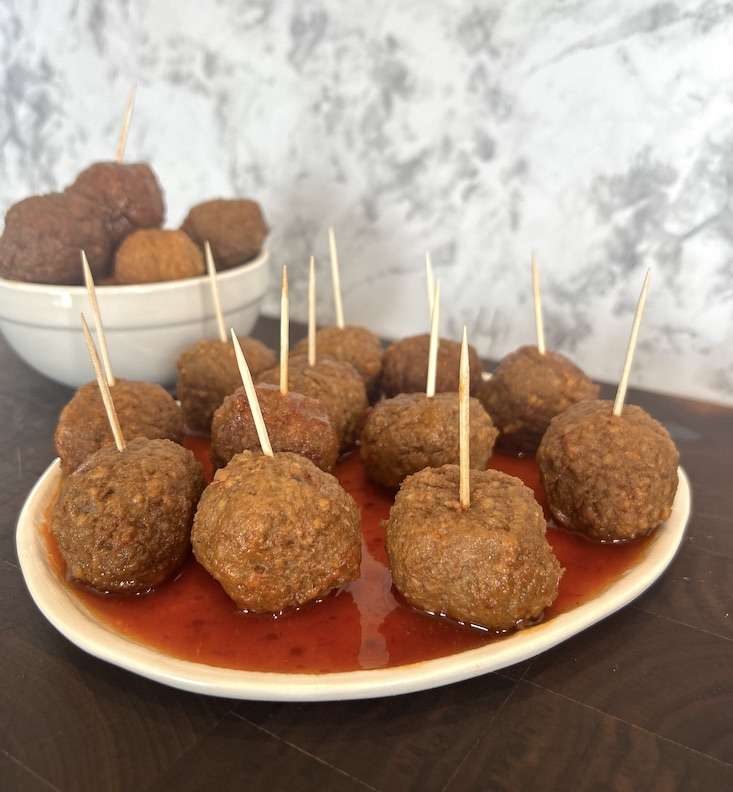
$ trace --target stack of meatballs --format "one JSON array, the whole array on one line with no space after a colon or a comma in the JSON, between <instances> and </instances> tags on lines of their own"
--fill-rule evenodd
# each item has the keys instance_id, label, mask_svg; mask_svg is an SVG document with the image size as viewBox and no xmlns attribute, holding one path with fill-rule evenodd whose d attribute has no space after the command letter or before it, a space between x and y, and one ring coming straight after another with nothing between
<instances>
[{"instance_id":1,"label":"stack of meatballs","mask_svg":"<svg viewBox=\"0 0 733 792\"><path fill-rule=\"evenodd\" d=\"M204 273L203 245L208 239L220 270L245 264L260 253L268 232L260 207L255 201L246 199L214 200L202 202L191 209L179 230L161 228L165 218L165 200L158 180L150 165L143 163L98 162L83 170L64 191L29 197L10 207L5 215L5 228L0 240L0 276L14 280L51 284L74 285L83 283L79 251L85 251L95 281L100 285L145 283L194 277Z\"/></svg>"},{"instance_id":2,"label":"stack of meatballs","mask_svg":"<svg viewBox=\"0 0 733 792\"><path fill-rule=\"evenodd\" d=\"M399 490L386 525L386 543L394 584L406 601L418 609L501 633L534 623L557 596L562 570L547 541L545 517L531 490L516 478L485 467L495 445L518 454L536 453L551 511L558 522L599 541L628 541L650 532L668 517L677 487L677 450L665 429L638 407L628 406L616 417L609 402L597 400L598 388L564 356L524 346L501 361L492 378L482 379L475 350L471 350L470 449L472 503L463 511L458 500L458 344L440 339L435 396L424 395L428 344L424 337L405 339L383 351L377 339L365 328L324 328L319 358L310 366L302 347L295 347L289 366L289 393L280 393L275 354L255 339L240 339L275 456L262 456L249 402L241 385L233 347L222 342L201 341L179 359L179 405L160 387L120 380L111 389L128 447L117 453L96 384L83 385L62 412L55 438L65 480L52 525L72 578L98 589L117 593L144 592L174 574L192 548L197 559L219 583L240 610L276 613L317 600L358 577L361 552L359 516L355 503L330 473L340 455L358 444L367 475L378 485ZM199 464L181 445L185 427L211 434L211 452L217 473L205 489Z\"/></svg>"},{"instance_id":3,"label":"stack of meatballs","mask_svg":"<svg viewBox=\"0 0 733 792\"><path fill-rule=\"evenodd\" d=\"M183 351L178 360L177 401L158 385L120 380L109 387L127 446L117 451L97 383L82 386L63 410L54 435L64 480L51 525L72 578L102 592L141 594L174 575L191 551L242 611L276 613L317 600L358 577L361 557L360 517L356 504L331 473L339 457L357 446L366 472L377 485L398 491L386 525L386 543L394 584L406 601L418 609L501 632L535 622L556 597L562 570L547 540L545 517L532 492L520 480L486 467L495 446L508 453L536 456L551 511L557 522L598 541L628 541L650 532L669 516L677 485L677 451L667 431L640 408L628 405L618 417L581 370L560 354L525 346L502 359L492 376L484 379L476 350L469 348L470 376L469 423L471 506L464 509L458 499L460 345L439 338L434 395L426 395L429 336L404 338L386 349L366 327L323 327L317 334L318 357L310 363L305 342L295 347L289 361L287 386L281 392L276 354L255 338L239 338L274 454L265 457L231 343L205 338ZM164 198L154 171L146 164L97 163L83 171L65 191L22 200L8 211L0 246L0 274L5 278L61 284L81 283L80 249L84 249L97 282L138 283L199 275L204 271L202 248L209 241L219 270L241 265L259 254L268 231L258 204L250 200L207 201L192 208L179 230L163 230ZM185 432L209 433L216 475L205 488L200 464L182 445Z\"/></svg>"}]
</instances>

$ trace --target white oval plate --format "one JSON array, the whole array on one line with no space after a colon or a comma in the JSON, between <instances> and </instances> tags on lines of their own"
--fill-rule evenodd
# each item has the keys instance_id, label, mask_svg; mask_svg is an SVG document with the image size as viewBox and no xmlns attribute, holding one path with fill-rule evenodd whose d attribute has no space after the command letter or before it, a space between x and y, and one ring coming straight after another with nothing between
<instances>
[{"instance_id":1,"label":"white oval plate","mask_svg":"<svg viewBox=\"0 0 733 792\"><path fill-rule=\"evenodd\" d=\"M27 498L19 517L16 538L18 556L26 584L37 606L54 627L78 647L92 655L142 676L173 687L203 694L238 699L278 701L313 701L375 698L429 689L474 677L518 663L541 653L607 617L640 596L664 571L672 561L682 541L691 506L690 488L686 474L679 468L679 485L670 519L657 530L643 560L594 599L545 623L515 633L503 639L480 648L432 660L384 669L321 674L291 674L239 671L180 660L139 644L112 631L90 614L57 577L49 566L39 528L62 477L57 459L43 474Z\"/></svg>"}]
</instances>

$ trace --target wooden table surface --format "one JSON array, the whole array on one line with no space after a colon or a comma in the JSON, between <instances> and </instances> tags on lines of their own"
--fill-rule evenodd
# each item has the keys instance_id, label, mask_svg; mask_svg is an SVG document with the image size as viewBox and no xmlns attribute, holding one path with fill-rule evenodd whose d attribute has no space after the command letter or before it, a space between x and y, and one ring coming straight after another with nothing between
<instances>
[{"instance_id":1,"label":"wooden table surface","mask_svg":"<svg viewBox=\"0 0 733 792\"><path fill-rule=\"evenodd\" d=\"M132 675L84 654L59 634L38 612L24 587L13 543L17 514L31 486L54 457L52 436L57 414L71 394L23 365L0 339L0 634L0 789L5 790L246 790L561 790L620 789L702 790L733 789L733 494L733 409L632 390L629 401L643 406L668 427L678 445L693 489L693 514L682 549L665 576L633 605L550 651L516 667L444 688L383 700L297 705L230 701L179 692ZM263 319L255 332L275 347L276 325Z\"/></svg>"}]
</instances>

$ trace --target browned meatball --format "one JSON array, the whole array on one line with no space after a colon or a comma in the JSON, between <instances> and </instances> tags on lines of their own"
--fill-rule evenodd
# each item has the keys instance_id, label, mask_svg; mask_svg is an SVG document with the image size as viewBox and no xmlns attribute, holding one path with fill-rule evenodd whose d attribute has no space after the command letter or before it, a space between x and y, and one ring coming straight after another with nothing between
<instances>
[{"instance_id":1,"label":"browned meatball","mask_svg":"<svg viewBox=\"0 0 733 792\"><path fill-rule=\"evenodd\" d=\"M210 243L214 259L219 270L231 268L247 262L259 255L268 233L268 229L258 202L246 199L217 199L201 203L191 208L181 227L202 250L206 240Z\"/></svg>"},{"instance_id":2,"label":"browned meatball","mask_svg":"<svg viewBox=\"0 0 733 792\"><path fill-rule=\"evenodd\" d=\"M288 374L288 389L311 397L319 401L328 414L331 422L339 437L342 450L351 447L356 440L368 405L365 387L362 379L351 364L324 358L320 360L312 367L308 365L307 356L296 355L290 358ZM273 368L262 373L258 378L258 382L274 385L279 384L280 368Z\"/></svg>"},{"instance_id":3,"label":"browned meatball","mask_svg":"<svg viewBox=\"0 0 733 792\"><path fill-rule=\"evenodd\" d=\"M106 227L106 216L100 207L78 196L59 193L53 193L25 199L12 206L6 214L4 231L0 240L0 276L15 280L55 284L80 284L83 280L80 251L85 250L94 278L100 279L105 276L108 270L112 246Z\"/></svg>"},{"instance_id":4,"label":"browned meatball","mask_svg":"<svg viewBox=\"0 0 733 792\"><path fill-rule=\"evenodd\" d=\"M552 513L560 523L601 541L626 541L645 535L669 518L678 484L678 451L666 429L638 406L626 405L621 416L613 416L611 401L594 400L577 403L553 419L539 447L537 460Z\"/></svg>"},{"instance_id":5,"label":"browned meatball","mask_svg":"<svg viewBox=\"0 0 733 792\"><path fill-rule=\"evenodd\" d=\"M471 471L471 506L463 511L458 500L458 466L447 465L440 468L428 468L406 479L397 495L386 526L387 548L394 584L404 597L417 608L496 631L506 631L536 620L556 598L562 570L546 539L543 513L531 490L518 479L495 470Z\"/></svg>"},{"instance_id":6,"label":"browned meatball","mask_svg":"<svg viewBox=\"0 0 733 792\"><path fill-rule=\"evenodd\" d=\"M205 269L203 257L200 251L187 235L180 231L155 229L143 229L130 234L122 243L116 253L115 259L114 276L119 284L128 284L157 282L195 277L203 274Z\"/></svg>"},{"instance_id":7,"label":"browned meatball","mask_svg":"<svg viewBox=\"0 0 733 792\"><path fill-rule=\"evenodd\" d=\"M504 358L499 364L491 379L481 384L478 395L500 432L498 446L513 453L534 453L552 418L578 401L597 398L600 389L581 370L561 354L549 351L541 355L536 347L524 346Z\"/></svg>"},{"instance_id":8,"label":"browned meatball","mask_svg":"<svg viewBox=\"0 0 733 792\"><path fill-rule=\"evenodd\" d=\"M235 391L242 383L232 343L215 340L202 340L185 349L178 359L177 395L180 400L186 426L194 431L209 432L214 412L222 403L225 397ZM239 337L239 341L253 377L259 372L274 365L276 361L275 353L258 340L247 337Z\"/></svg>"},{"instance_id":9,"label":"browned meatball","mask_svg":"<svg viewBox=\"0 0 733 792\"><path fill-rule=\"evenodd\" d=\"M165 213L165 206L162 192L154 172L146 163L136 163L98 162L83 170L66 192L76 194L103 208L107 216L107 228L114 247L129 234L139 228L156 228L162 225Z\"/></svg>"},{"instance_id":10,"label":"browned meatball","mask_svg":"<svg viewBox=\"0 0 733 792\"><path fill-rule=\"evenodd\" d=\"M378 395L379 381L382 365L383 350L381 342L372 332L365 328L357 326L346 326L342 328L331 326L320 329L316 334L316 353L318 358L324 357L351 363L363 379L370 399L374 398ZM308 341L306 337L294 347L295 354L308 354Z\"/></svg>"},{"instance_id":11,"label":"browned meatball","mask_svg":"<svg viewBox=\"0 0 733 792\"><path fill-rule=\"evenodd\" d=\"M227 466L216 473L214 480L205 490L196 513L192 535L193 550L198 561L215 578L238 607L248 611L277 613L287 608L301 606L358 577L361 557L360 515L354 501L333 476L320 470L305 457L285 452L269 457L246 451L233 457Z\"/></svg>"},{"instance_id":12,"label":"browned meatball","mask_svg":"<svg viewBox=\"0 0 733 792\"><path fill-rule=\"evenodd\" d=\"M424 392L426 388L429 350L429 335L420 335L405 338L390 345L384 353L382 369L381 387L385 396L391 397L401 393ZM460 343L441 338L438 347L436 371L436 392L458 392L460 354ZM482 364L473 346L468 345L470 373L470 393L475 395L481 380Z\"/></svg>"},{"instance_id":13,"label":"browned meatball","mask_svg":"<svg viewBox=\"0 0 733 792\"><path fill-rule=\"evenodd\" d=\"M150 440L140 438L130 441L122 453L111 447L104 447L90 457L73 473L64 480L52 520L52 528L71 578L103 592L126 593L142 593L161 583L178 569L188 553L193 515L204 484L200 466L189 450L167 440Z\"/></svg>"},{"instance_id":14,"label":"browned meatball","mask_svg":"<svg viewBox=\"0 0 733 792\"><path fill-rule=\"evenodd\" d=\"M179 407L171 396L157 384L117 379L110 390L125 440L129 441L137 437L152 439L167 439L177 443L183 442L183 417ZM78 389L70 401L62 410L54 435L55 446L64 473L71 473L84 461L102 447L115 445L97 383L91 381Z\"/></svg>"},{"instance_id":15,"label":"browned meatball","mask_svg":"<svg viewBox=\"0 0 733 792\"><path fill-rule=\"evenodd\" d=\"M294 392L283 395L277 386L261 384L255 388L273 452L287 451L299 454L309 459L318 467L327 472L331 471L338 457L339 439L324 408L313 398ZM259 451L260 444L249 404L244 389L240 388L227 397L214 414L211 427L212 457L216 467L225 466L234 455L245 450Z\"/></svg>"},{"instance_id":16,"label":"browned meatball","mask_svg":"<svg viewBox=\"0 0 733 792\"><path fill-rule=\"evenodd\" d=\"M404 394L378 402L368 415L361 436L361 457L368 474L374 481L387 487L397 487L405 477L428 467L439 467L445 464L459 464L459 406L458 395L454 393L440 393L431 398L421 393ZM471 398L469 403L470 417L470 466L482 470L486 465L498 433L478 399Z\"/></svg>"}]
</instances>

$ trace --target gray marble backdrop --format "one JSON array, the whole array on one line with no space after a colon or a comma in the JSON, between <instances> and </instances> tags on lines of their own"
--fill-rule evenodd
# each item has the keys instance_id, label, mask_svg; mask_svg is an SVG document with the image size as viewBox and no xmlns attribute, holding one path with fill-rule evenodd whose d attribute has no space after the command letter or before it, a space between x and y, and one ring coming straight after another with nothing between
<instances>
[{"instance_id":1,"label":"gray marble backdrop","mask_svg":"<svg viewBox=\"0 0 733 792\"><path fill-rule=\"evenodd\" d=\"M243 195L258 198L272 227L273 262L291 267L293 313L303 318L307 256L312 250L320 260L322 321L332 320L324 231L333 223L339 237L346 318L393 337L427 328L422 255L430 249L443 287L443 334L457 337L464 322L481 353L497 357L534 338L528 259L533 248L541 265L548 341L599 378L616 379L621 367L634 304L646 268L652 268L652 286L632 381L649 388L733 403L733 212L730 199L733 176L733 4L725 0L516 0L512 2L288 0L119 0L0 0L0 204L2 208L32 192L58 189L89 161L112 156L124 101L133 80L140 86L127 155L152 162L167 193L169 225L178 225L190 205L207 197ZM278 306L271 293L266 309Z\"/></svg>"}]
</instances>

